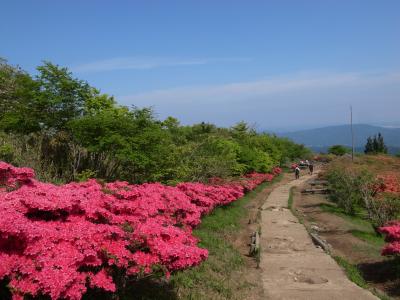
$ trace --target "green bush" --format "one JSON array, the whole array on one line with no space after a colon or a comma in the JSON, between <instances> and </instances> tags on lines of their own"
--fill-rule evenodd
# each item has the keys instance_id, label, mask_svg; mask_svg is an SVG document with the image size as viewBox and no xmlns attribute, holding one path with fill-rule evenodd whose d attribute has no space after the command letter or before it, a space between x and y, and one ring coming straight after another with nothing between
<instances>
[{"instance_id":1,"label":"green bush","mask_svg":"<svg viewBox=\"0 0 400 300\"><path fill-rule=\"evenodd\" d=\"M351 169L342 169L338 167L332 167L326 174L329 183L330 195L330 199L334 202L348 214L353 215L360 210L366 211L367 216L370 222L377 228L384 225L389 221L400 218L400 198L397 194L386 193L377 196L374 187L380 183L373 174L365 170Z\"/></svg>"},{"instance_id":2,"label":"green bush","mask_svg":"<svg viewBox=\"0 0 400 300\"><path fill-rule=\"evenodd\" d=\"M342 145L333 145L328 149L328 153L331 154L338 155L336 156L341 156L347 153L350 153L351 151L351 149Z\"/></svg>"},{"instance_id":3,"label":"green bush","mask_svg":"<svg viewBox=\"0 0 400 300\"><path fill-rule=\"evenodd\" d=\"M329 183L330 195L330 199L334 202L348 214L355 214L358 207L361 207L365 205L364 202L365 198L364 192L365 188L369 186L372 179L372 175L365 171L359 172L352 170L348 170L337 168L332 168L327 173L327 178Z\"/></svg>"},{"instance_id":4,"label":"green bush","mask_svg":"<svg viewBox=\"0 0 400 300\"><path fill-rule=\"evenodd\" d=\"M393 220L399 219L400 213L400 197L397 195L389 193L386 193L377 199L372 199L368 208L368 214L370 219L373 223L376 229Z\"/></svg>"},{"instance_id":5,"label":"green bush","mask_svg":"<svg viewBox=\"0 0 400 300\"><path fill-rule=\"evenodd\" d=\"M79 182L83 182L86 181L91 178L95 178L96 176L96 172L91 170L87 169L75 175L75 180Z\"/></svg>"},{"instance_id":6,"label":"green bush","mask_svg":"<svg viewBox=\"0 0 400 300\"><path fill-rule=\"evenodd\" d=\"M14 154L13 147L9 144L2 144L4 145L0 145L0 160L8 162L13 162Z\"/></svg>"},{"instance_id":7,"label":"green bush","mask_svg":"<svg viewBox=\"0 0 400 300\"><path fill-rule=\"evenodd\" d=\"M64 182L75 180L82 180L95 176L106 181L124 180L134 183L151 182L156 181L174 184L183 180L205 181L211 177L228 177L241 175L247 172L269 172L273 166L300 158L304 159L311 155L310 151L302 145L298 145L289 140L272 135L260 133L243 121L230 128L220 128L213 124L203 122L189 126L182 126L177 119L170 117L162 121L157 119L151 108L130 108L118 105L114 98L104 94L84 81L73 77L72 73L66 68L47 62L37 68L37 74L32 76L0 59L0 133L6 137L0 140L0 159L12 162L18 165L34 168L38 177L43 181Z\"/></svg>"}]
</instances>

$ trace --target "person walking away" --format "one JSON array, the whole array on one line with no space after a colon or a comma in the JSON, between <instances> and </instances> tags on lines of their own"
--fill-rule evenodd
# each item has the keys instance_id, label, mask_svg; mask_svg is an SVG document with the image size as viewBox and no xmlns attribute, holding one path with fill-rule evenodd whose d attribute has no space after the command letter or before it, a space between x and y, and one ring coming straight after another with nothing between
<instances>
[{"instance_id":1,"label":"person walking away","mask_svg":"<svg viewBox=\"0 0 400 300\"><path fill-rule=\"evenodd\" d=\"M314 168L314 167L313 163L310 163L309 166L309 172L312 176Z\"/></svg>"},{"instance_id":2,"label":"person walking away","mask_svg":"<svg viewBox=\"0 0 400 300\"><path fill-rule=\"evenodd\" d=\"M300 168L297 166L294 171L295 171L295 178L298 179L299 179L300 175Z\"/></svg>"}]
</instances>

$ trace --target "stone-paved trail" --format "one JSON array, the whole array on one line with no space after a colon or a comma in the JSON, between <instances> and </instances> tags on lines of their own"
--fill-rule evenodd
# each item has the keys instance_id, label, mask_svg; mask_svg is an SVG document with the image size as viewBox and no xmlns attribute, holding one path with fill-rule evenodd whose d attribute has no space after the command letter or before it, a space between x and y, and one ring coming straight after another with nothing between
<instances>
[{"instance_id":1,"label":"stone-paved trail","mask_svg":"<svg viewBox=\"0 0 400 300\"><path fill-rule=\"evenodd\" d=\"M289 191L292 186L299 186L312 177L308 175L278 187L270 194L262 207L261 216L261 262L263 287L266 299L305 299L309 300L318 299L324 300L333 299L346 300L344 299L359 300L379 299L368 291L359 287L348 279L345 274L332 258L321 249L316 247L313 243L305 228L291 212L287 207L288 203Z\"/></svg>"}]
</instances>

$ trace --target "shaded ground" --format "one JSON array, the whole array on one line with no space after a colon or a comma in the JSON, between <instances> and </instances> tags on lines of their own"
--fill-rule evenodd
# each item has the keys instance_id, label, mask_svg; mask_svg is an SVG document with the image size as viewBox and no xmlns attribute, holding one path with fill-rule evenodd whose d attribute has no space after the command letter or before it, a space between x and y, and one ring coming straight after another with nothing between
<instances>
[{"instance_id":1,"label":"shaded ground","mask_svg":"<svg viewBox=\"0 0 400 300\"><path fill-rule=\"evenodd\" d=\"M386 294L395 299L400 299L400 279L399 264L390 259L381 256L380 252L384 242L383 237L376 233L371 224L360 215L353 217L346 215L323 195L309 195L301 194L300 191L304 187L295 190L293 206L297 215L301 218L303 223L310 231L314 231L331 245L332 249L331 253L333 257L339 257L346 265L351 272L357 272L363 277L355 280L359 285L368 287L372 290L376 289L379 295L382 290ZM380 295L384 299L385 295Z\"/></svg>"}]
</instances>

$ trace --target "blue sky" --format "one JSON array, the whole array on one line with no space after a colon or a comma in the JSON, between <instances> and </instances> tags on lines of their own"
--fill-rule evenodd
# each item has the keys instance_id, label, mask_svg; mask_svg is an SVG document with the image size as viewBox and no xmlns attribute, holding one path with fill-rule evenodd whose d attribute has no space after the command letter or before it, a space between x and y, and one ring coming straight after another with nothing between
<instances>
[{"instance_id":1,"label":"blue sky","mask_svg":"<svg viewBox=\"0 0 400 300\"><path fill-rule=\"evenodd\" d=\"M126 105L153 106L159 117L176 116L185 124L203 121L229 126L238 121L245 120L263 129L293 129L346 123L348 119L349 104L353 104L356 123L400 124L400 1L343 0L253 1L83 1L1 0L0 33L0 55L32 73L42 60L48 60L71 69L76 77L86 80L106 93L115 95L119 103Z\"/></svg>"}]
</instances>

